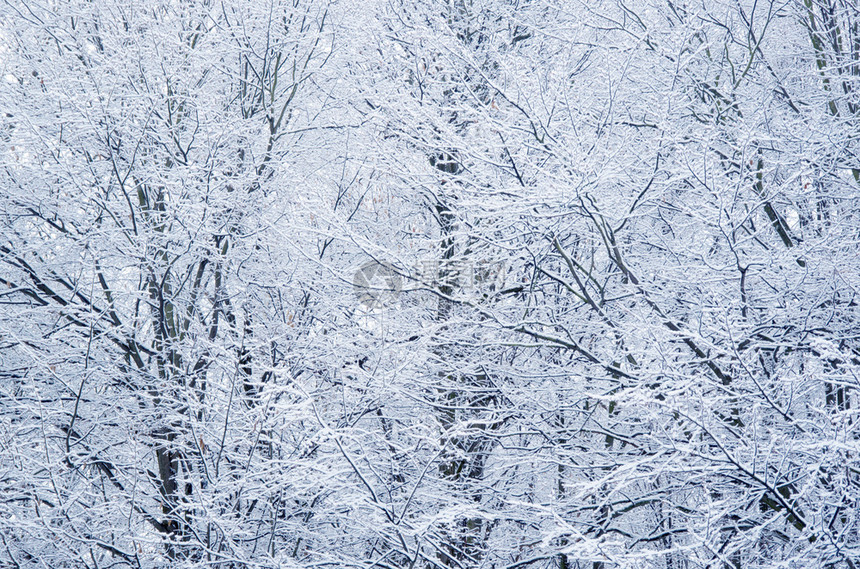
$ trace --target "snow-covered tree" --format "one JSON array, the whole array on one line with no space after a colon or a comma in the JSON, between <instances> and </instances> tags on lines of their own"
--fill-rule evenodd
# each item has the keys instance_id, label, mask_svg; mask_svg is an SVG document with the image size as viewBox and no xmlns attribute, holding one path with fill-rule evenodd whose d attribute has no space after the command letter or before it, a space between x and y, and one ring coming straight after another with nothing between
<instances>
[{"instance_id":1,"label":"snow-covered tree","mask_svg":"<svg viewBox=\"0 0 860 569\"><path fill-rule=\"evenodd\" d=\"M0 7L0 266L0 565L14 567L232 567L537 568L856 567L860 561L857 412L858 334L858 78L860 74L860 14L849 0L550 1L536 0L185 2L19 2Z\"/></svg>"}]
</instances>

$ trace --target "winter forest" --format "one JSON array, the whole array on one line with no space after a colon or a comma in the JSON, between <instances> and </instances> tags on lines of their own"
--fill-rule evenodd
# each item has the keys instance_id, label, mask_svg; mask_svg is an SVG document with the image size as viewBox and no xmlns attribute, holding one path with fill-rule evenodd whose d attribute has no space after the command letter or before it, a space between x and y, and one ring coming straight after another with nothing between
<instances>
[{"instance_id":1,"label":"winter forest","mask_svg":"<svg viewBox=\"0 0 860 569\"><path fill-rule=\"evenodd\" d=\"M0 569L189 569L860 569L860 7L855 0L3 0L0 4Z\"/></svg>"}]
</instances>

